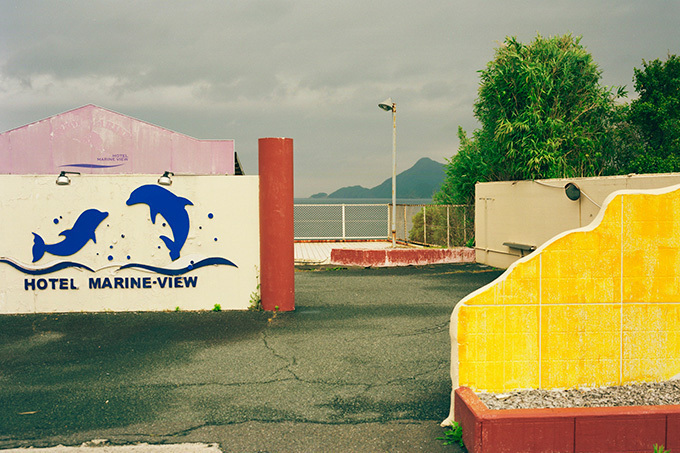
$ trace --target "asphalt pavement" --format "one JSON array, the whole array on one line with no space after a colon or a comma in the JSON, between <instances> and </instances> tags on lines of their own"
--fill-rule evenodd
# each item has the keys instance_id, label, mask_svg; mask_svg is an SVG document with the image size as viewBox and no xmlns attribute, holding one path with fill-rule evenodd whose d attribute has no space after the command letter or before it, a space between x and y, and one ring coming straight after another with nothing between
<instances>
[{"instance_id":1,"label":"asphalt pavement","mask_svg":"<svg viewBox=\"0 0 680 453\"><path fill-rule=\"evenodd\" d=\"M204 312L32 314L0 316L0 449L86 445L80 449L99 451L111 446L174 446L175 451L193 451L180 445L201 444L208 451L246 452L460 452L459 446L443 446L441 422L448 414L450 389L448 321L454 306L463 297L501 274L498 270L474 264L457 264L384 269L320 267L296 268L296 311L287 313L239 311Z\"/></svg>"}]
</instances>

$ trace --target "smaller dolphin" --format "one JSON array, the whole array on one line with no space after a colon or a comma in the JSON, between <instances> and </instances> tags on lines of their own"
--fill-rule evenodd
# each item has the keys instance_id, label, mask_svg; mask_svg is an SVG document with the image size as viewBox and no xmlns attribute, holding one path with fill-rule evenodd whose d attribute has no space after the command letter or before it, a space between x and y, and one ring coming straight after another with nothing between
<instances>
[{"instance_id":1,"label":"smaller dolphin","mask_svg":"<svg viewBox=\"0 0 680 453\"><path fill-rule=\"evenodd\" d=\"M95 231L102 221L108 216L108 212L102 212L96 209L89 209L80 214L80 215L71 229L64 230L58 235L64 237L63 241L53 244L45 244L44 240L38 234L34 233L34 244L32 248L33 262L40 260L46 252L53 255L64 256L72 255L82 249L90 239L96 244Z\"/></svg>"},{"instance_id":2,"label":"smaller dolphin","mask_svg":"<svg viewBox=\"0 0 680 453\"><path fill-rule=\"evenodd\" d=\"M180 252L187 238L190 224L189 217L185 206L194 204L186 198L178 197L168 190L160 186L150 184L139 187L132 192L126 203L128 205L143 203L149 205L151 221L155 224L156 216L160 213L170 226L173 236L173 240L165 236L160 236L169 250L170 257L174 261L180 257Z\"/></svg>"}]
</instances>

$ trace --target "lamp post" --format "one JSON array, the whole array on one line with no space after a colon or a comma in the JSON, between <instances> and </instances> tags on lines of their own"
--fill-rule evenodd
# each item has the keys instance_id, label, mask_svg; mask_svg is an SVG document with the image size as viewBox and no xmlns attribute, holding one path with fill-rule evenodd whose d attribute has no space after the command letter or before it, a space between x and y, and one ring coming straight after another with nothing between
<instances>
[{"instance_id":1,"label":"lamp post","mask_svg":"<svg viewBox=\"0 0 680 453\"><path fill-rule=\"evenodd\" d=\"M378 104L381 109L392 112L393 122L393 138L392 161L392 220L391 224L392 238L392 247L396 247L396 103L392 101L391 97Z\"/></svg>"}]
</instances>

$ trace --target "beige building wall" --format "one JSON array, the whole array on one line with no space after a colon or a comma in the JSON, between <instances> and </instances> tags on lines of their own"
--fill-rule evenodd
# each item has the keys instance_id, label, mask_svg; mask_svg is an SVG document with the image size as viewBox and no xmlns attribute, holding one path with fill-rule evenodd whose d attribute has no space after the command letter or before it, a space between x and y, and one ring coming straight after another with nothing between
<instances>
[{"instance_id":1,"label":"beige building wall","mask_svg":"<svg viewBox=\"0 0 680 453\"><path fill-rule=\"evenodd\" d=\"M482 183L476 184L475 229L477 262L500 268L507 268L515 261L531 252L531 248L536 248L560 233L589 225L597 215L605 199L614 191L628 189L655 189L680 184L680 173L582 178L538 180L532 181L509 181ZM569 200L565 193L565 185L571 182L575 184L581 189L581 197L576 201Z\"/></svg>"}]
</instances>

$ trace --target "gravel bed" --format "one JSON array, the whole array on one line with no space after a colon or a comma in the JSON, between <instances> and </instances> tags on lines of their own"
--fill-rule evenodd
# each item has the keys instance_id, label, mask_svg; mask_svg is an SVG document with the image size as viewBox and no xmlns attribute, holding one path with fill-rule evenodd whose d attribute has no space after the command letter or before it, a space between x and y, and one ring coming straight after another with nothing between
<instances>
[{"instance_id":1,"label":"gravel bed","mask_svg":"<svg viewBox=\"0 0 680 453\"><path fill-rule=\"evenodd\" d=\"M485 393L476 393L481 401L490 409L558 408L581 407L604 407L627 406L662 405L680 405L680 381L674 380L657 383L636 384L620 386L558 390L524 390L501 394Z\"/></svg>"}]
</instances>

